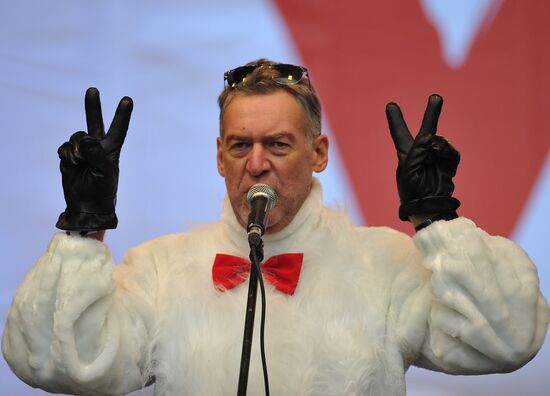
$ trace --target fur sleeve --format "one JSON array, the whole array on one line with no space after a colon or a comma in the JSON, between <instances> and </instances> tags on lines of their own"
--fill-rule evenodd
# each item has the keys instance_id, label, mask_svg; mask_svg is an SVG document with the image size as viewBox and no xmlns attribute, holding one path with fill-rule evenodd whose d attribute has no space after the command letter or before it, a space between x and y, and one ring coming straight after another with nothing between
<instances>
[{"instance_id":1,"label":"fur sleeve","mask_svg":"<svg viewBox=\"0 0 550 396\"><path fill-rule=\"evenodd\" d=\"M153 302L142 286L144 278L151 277L139 273L128 264L123 264L117 272L133 273L134 278L113 276L114 266L109 249L102 243L91 239L57 234L53 239L47 251L38 261L17 291L7 318L2 343L3 354L16 375L33 387L39 387L50 392L93 395L120 394L142 387L148 378L149 352L148 340L154 320Z\"/></svg>"},{"instance_id":2,"label":"fur sleeve","mask_svg":"<svg viewBox=\"0 0 550 396\"><path fill-rule=\"evenodd\" d=\"M540 292L536 269L524 251L512 242L504 238L490 236L464 217L450 221L437 222L417 234L413 239L421 253L423 265L432 273L429 286L431 297L431 304L428 320L428 333L421 351L421 358L414 364L455 374L475 374L512 371L522 366L532 359L542 345L547 329L549 318L548 304Z\"/></svg>"}]
</instances>

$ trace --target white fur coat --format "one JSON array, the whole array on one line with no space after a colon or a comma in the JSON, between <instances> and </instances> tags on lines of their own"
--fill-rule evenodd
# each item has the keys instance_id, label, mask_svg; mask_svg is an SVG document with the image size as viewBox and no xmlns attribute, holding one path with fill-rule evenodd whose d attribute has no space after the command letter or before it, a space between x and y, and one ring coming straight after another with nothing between
<instances>
[{"instance_id":1,"label":"white fur coat","mask_svg":"<svg viewBox=\"0 0 550 396\"><path fill-rule=\"evenodd\" d=\"M404 374L410 364L451 373L474 374L514 370L529 361L541 346L549 323L549 309L539 290L536 270L524 252L507 239L489 236L466 218L437 222L411 238L388 228L355 228L343 215L322 207L321 187L317 184L293 222L278 234L264 237L266 258L279 253L304 252L304 260L299 283L294 296L285 295L267 285L266 348L272 395L405 395ZM16 292L3 335L3 353L13 371L28 384L53 392L93 395L120 395L143 386L153 375L156 380L155 395L236 395L248 284L221 293L212 285L211 268L216 252L248 257L245 233L226 201L222 221L200 230L157 238L127 252L124 263L115 267L107 246L94 240L58 234ZM259 318L257 314L248 388L249 395L263 395L263 381L259 351Z\"/></svg>"}]
</instances>

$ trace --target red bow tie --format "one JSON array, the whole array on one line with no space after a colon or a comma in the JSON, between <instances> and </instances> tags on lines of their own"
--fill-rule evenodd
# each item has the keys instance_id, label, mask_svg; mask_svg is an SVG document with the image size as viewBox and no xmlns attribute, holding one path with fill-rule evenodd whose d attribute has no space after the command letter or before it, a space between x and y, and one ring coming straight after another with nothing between
<instances>
[{"instance_id":1,"label":"red bow tie","mask_svg":"<svg viewBox=\"0 0 550 396\"><path fill-rule=\"evenodd\" d=\"M292 295L296 289L302 265L303 257L303 253L287 253L273 256L260 265L263 277L277 289L285 294ZM213 282L219 290L230 289L245 281L249 274L251 265L250 261L240 257L224 254L216 254L212 270Z\"/></svg>"}]
</instances>

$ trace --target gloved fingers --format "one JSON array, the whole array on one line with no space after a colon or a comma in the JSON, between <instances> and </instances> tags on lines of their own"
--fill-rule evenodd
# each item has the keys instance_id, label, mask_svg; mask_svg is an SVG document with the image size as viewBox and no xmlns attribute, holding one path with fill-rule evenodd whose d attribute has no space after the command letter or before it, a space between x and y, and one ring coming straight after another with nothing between
<instances>
[{"instance_id":1,"label":"gloved fingers","mask_svg":"<svg viewBox=\"0 0 550 396\"><path fill-rule=\"evenodd\" d=\"M421 136L417 136L409 153L402 165L408 169L408 172L414 173L428 165L436 164L436 166L446 170L443 174L454 176L458 165L460 161L460 154L445 138L435 135L425 134Z\"/></svg>"},{"instance_id":2,"label":"gloved fingers","mask_svg":"<svg viewBox=\"0 0 550 396\"><path fill-rule=\"evenodd\" d=\"M403 166L411 170L409 171L415 172L419 169L427 164L432 162L432 147L433 135L426 133L419 133L414 140L412 146L403 162Z\"/></svg>"},{"instance_id":3,"label":"gloved fingers","mask_svg":"<svg viewBox=\"0 0 550 396\"><path fill-rule=\"evenodd\" d=\"M447 142L445 138L436 135L438 121L441 111L443 103L442 97L436 94L432 94L429 99L423 119L420 131L415 138L409 153L406 159L407 164L415 169L423 164L433 163L438 158L449 160L458 165L459 155L457 151Z\"/></svg>"},{"instance_id":4,"label":"gloved fingers","mask_svg":"<svg viewBox=\"0 0 550 396\"><path fill-rule=\"evenodd\" d=\"M80 145L80 151L82 156L85 160L91 170L95 171L95 173L106 174L113 166L112 161L108 157L103 148L99 140L93 138L89 136L82 138Z\"/></svg>"},{"instance_id":5,"label":"gloved fingers","mask_svg":"<svg viewBox=\"0 0 550 396\"><path fill-rule=\"evenodd\" d=\"M80 131L73 134L68 141L61 145L58 150L58 154L62 162L69 163L73 165L78 165L83 159L83 158L80 152L80 141L87 135L84 131Z\"/></svg>"},{"instance_id":6,"label":"gloved fingers","mask_svg":"<svg viewBox=\"0 0 550 396\"><path fill-rule=\"evenodd\" d=\"M58 154L61 160L62 164L73 166L86 166L93 170L103 174L111 169L113 165L101 145L100 140L94 138L82 131L80 131L73 134L69 140L59 147Z\"/></svg>"},{"instance_id":7,"label":"gloved fingers","mask_svg":"<svg viewBox=\"0 0 550 396\"><path fill-rule=\"evenodd\" d=\"M444 137L440 136L433 136L432 141L431 149L435 157L443 159L448 161L456 166L460 163L460 154Z\"/></svg>"},{"instance_id":8,"label":"gloved fingers","mask_svg":"<svg viewBox=\"0 0 550 396\"><path fill-rule=\"evenodd\" d=\"M426 109L424 114L422 123L419 134L420 135L426 134L435 135L437 130L438 121L441 111L443 103L443 98L437 94L433 94L429 97Z\"/></svg>"},{"instance_id":9,"label":"gloved fingers","mask_svg":"<svg viewBox=\"0 0 550 396\"><path fill-rule=\"evenodd\" d=\"M97 139L102 139L105 135L100 99L99 92L96 87L91 87L86 91L85 98L85 107L86 117L88 132L91 136Z\"/></svg>"},{"instance_id":10,"label":"gloved fingers","mask_svg":"<svg viewBox=\"0 0 550 396\"><path fill-rule=\"evenodd\" d=\"M120 101L111 124L108 132L105 138L102 142L102 146L107 154L110 154L114 152L119 152L124 142L127 132L133 107L133 100L129 97L125 95Z\"/></svg>"},{"instance_id":11,"label":"gloved fingers","mask_svg":"<svg viewBox=\"0 0 550 396\"><path fill-rule=\"evenodd\" d=\"M413 144L413 138L406 124L399 106L395 103L391 102L386 105L386 115L390 131L395 147L397 151L398 159L400 162L404 160Z\"/></svg>"},{"instance_id":12,"label":"gloved fingers","mask_svg":"<svg viewBox=\"0 0 550 396\"><path fill-rule=\"evenodd\" d=\"M58 148L57 152L59 157L62 162L68 162L73 163L72 159L70 155L70 146L69 141L65 142Z\"/></svg>"}]
</instances>

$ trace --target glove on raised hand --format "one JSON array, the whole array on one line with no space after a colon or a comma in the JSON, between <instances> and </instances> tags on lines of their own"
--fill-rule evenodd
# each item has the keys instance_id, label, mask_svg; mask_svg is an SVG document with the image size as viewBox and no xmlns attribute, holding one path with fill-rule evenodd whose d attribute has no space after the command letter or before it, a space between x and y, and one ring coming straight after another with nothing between
<instances>
[{"instance_id":1,"label":"glove on raised hand","mask_svg":"<svg viewBox=\"0 0 550 396\"><path fill-rule=\"evenodd\" d=\"M59 147L58 153L61 160L60 165L62 176L62 182L67 209L60 215L56 227L64 230L77 231L95 231L116 228L118 221L115 212L116 197L118 184L120 151L125 139L134 102L128 97L123 97L118 106L112 122L106 135L105 133L99 95L97 88L90 88L86 91L85 100L85 105L88 133L81 131L74 133L69 140Z\"/></svg>"},{"instance_id":2,"label":"glove on raised hand","mask_svg":"<svg viewBox=\"0 0 550 396\"><path fill-rule=\"evenodd\" d=\"M398 104L388 103L386 107L386 113L390 131L398 154L397 185L401 203L399 209L399 218L404 221L410 221L409 217L413 215L432 214L437 215L441 219L451 219L457 217L456 210L460 205L460 201L452 196L454 189L454 185L452 179L455 175L460 159L460 154L443 137L436 135L438 120L442 108L443 100L441 96L435 94L430 96L420 131L414 139L408 129Z\"/></svg>"}]
</instances>

